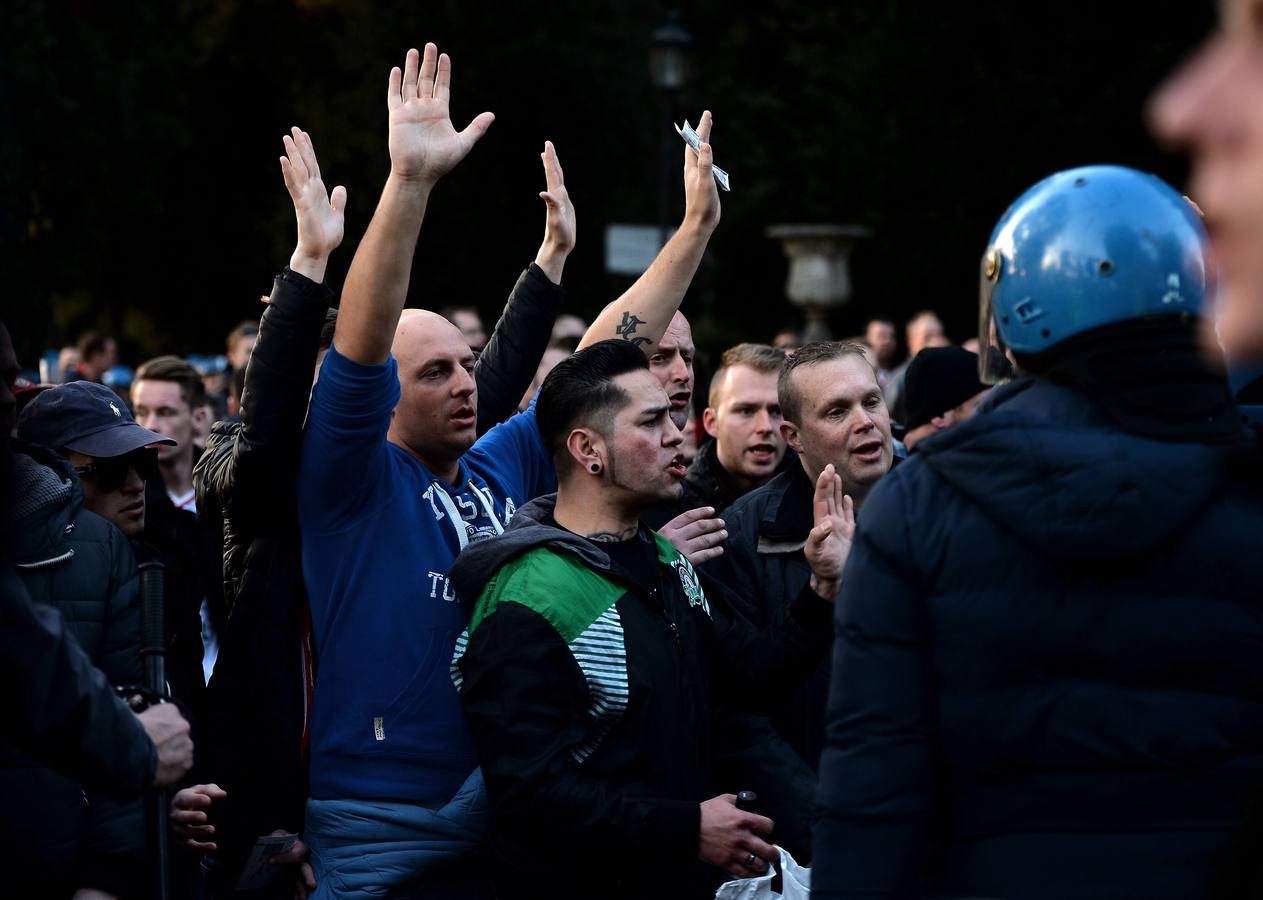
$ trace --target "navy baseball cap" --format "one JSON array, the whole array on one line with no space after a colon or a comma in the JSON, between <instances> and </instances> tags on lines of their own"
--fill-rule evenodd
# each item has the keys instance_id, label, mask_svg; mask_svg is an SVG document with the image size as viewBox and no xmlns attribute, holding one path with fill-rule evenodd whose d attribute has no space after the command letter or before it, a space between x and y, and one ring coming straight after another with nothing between
<instances>
[{"instance_id":1,"label":"navy baseball cap","mask_svg":"<svg viewBox=\"0 0 1263 900\"><path fill-rule=\"evenodd\" d=\"M77 381L55 386L43 391L25 406L18 417L17 432L19 440L53 449L66 449L101 458L121 456L140 448L154 444L177 445L175 441L138 425L127 406L113 391L101 384L85 381Z\"/></svg>"}]
</instances>

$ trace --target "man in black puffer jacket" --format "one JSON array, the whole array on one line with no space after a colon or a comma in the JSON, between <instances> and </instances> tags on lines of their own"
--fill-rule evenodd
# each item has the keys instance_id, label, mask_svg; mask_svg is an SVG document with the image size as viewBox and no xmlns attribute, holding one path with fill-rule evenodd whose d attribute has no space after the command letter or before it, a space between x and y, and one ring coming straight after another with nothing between
<instances>
[{"instance_id":1,"label":"man in black puffer jacket","mask_svg":"<svg viewBox=\"0 0 1263 900\"><path fill-rule=\"evenodd\" d=\"M333 335L332 291L323 281L327 260L342 238L341 204L327 195L309 138L300 132L287 146L291 163L285 177L298 214L299 242L288 268L277 277L246 372L240 422L217 422L194 471L200 514L223 516L223 575L230 611L209 689L205 772L228 796L214 795L215 895L229 891L256 838L274 830L301 831L307 790L303 743L314 667L302 570L294 485L300 442L314 373ZM536 258L519 279L473 374L479 386L478 427L480 434L511 414L535 373L562 301L561 269L573 243L573 212L562 192L560 212L550 214L550 229ZM209 834L190 829L185 836L209 838Z\"/></svg>"},{"instance_id":2,"label":"man in black puffer jacket","mask_svg":"<svg viewBox=\"0 0 1263 900\"><path fill-rule=\"evenodd\" d=\"M983 260L982 359L999 361L1007 349L1027 375L993 391L978 416L928 440L868 497L837 604L835 649L813 866L813 897L985 896L1009 898L1185 898L1208 896L1218 858L1240 824L1249 792L1263 771L1263 614L1262 497L1256 475L1243 475L1237 461L1251 453L1223 376L1201 358L1196 335L1210 274L1202 225L1192 205L1153 176L1103 165L1060 173L1031 188L1000 219Z\"/></svg>"},{"instance_id":3,"label":"man in black puffer jacket","mask_svg":"<svg viewBox=\"0 0 1263 900\"><path fill-rule=\"evenodd\" d=\"M723 555L707 564L704 571L727 586L739 604L736 610L754 625L765 628L779 609L800 592L811 576L801 551L812 527L814 482L826 465L834 464L853 510L858 511L871 487L888 472L895 459L889 417L875 373L859 345L819 342L807 345L787 359L779 377L778 394L784 418L781 428L798 459L761 487L743 496L724 515L729 534ZM773 727L813 770L816 766L823 741L825 704L829 681L829 660L825 659L811 678L789 695L771 717Z\"/></svg>"},{"instance_id":4,"label":"man in black puffer jacket","mask_svg":"<svg viewBox=\"0 0 1263 900\"><path fill-rule=\"evenodd\" d=\"M13 560L31 599L59 608L80 646L115 686L141 683L139 589L136 562L126 536L102 515L111 516L130 529L143 527L143 478L157 473L151 444L164 439L134 423L108 387L79 381L48 390L26 406L18 423L19 436L60 450L80 464L76 466L55 451L34 444L18 446ZM92 887L119 896L133 896L142 889L144 842L139 802L117 804L105 796L84 793L76 783L16 754L2 763L0 786L6 812L0 844L26 862L43 861L68 890Z\"/></svg>"}]
</instances>

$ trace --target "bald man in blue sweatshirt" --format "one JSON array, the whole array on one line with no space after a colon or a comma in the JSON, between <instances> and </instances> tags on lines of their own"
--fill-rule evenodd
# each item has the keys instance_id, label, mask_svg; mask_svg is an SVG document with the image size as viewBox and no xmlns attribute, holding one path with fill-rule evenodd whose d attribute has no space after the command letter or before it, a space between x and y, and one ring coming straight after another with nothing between
<instances>
[{"instance_id":1,"label":"bald man in blue sweatshirt","mask_svg":"<svg viewBox=\"0 0 1263 900\"><path fill-rule=\"evenodd\" d=\"M313 391L301 458L298 490L304 573L310 600L318 670L315 688L306 835L320 898L398 895L480 897L485 885L475 857L485 831L485 795L466 722L447 672L456 640L467 622L447 581L450 567L462 547L502 532L520 505L555 488L554 469L538 435L533 406L474 441L477 401L472 352L457 328L432 312L403 309L415 247L431 188L466 155L494 119L486 112L457 133L448 114L451 62L431 44L391 72L388 96L391 174L348 274L333 343ZM710 171L689 149L685 164L686 208L684 223L644 276L597 318L581 345L616 336L651 349L675 313L718 219L718 198ZM574 217L554 150L545 145L547 231L532 271L559 284L566 256L574 243Z\"/></svg>"}]
</instances>

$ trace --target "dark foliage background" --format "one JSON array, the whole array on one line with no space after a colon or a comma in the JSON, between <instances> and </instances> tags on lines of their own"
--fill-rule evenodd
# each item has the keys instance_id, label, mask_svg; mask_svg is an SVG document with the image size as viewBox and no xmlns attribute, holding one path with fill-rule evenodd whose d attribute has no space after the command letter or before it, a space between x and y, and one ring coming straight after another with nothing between
<instances>
[{"instance_id":1,"label":"dark foliage background","mask_svg":"<svg viewBox=\"0 0 1263 900\"><path fill-rule=\"evenodd\" d=\"M293 248L292 211L279 174L280 137L292 123L312 132L327 182L349 188L348 237L331 266L330 281L339 286L387 171L384 95L387 71L412 47L433 39L454 58L454 115L460 127L483 108L498 114L493 129L432 200L413 276L412 305L473 302L492 318L542 235L540 148L545 137L556 142L580 219L580 243L565 272L571 307L588 317L629 282L604 274L603 235L607 222L655 222L662 110L647 77L648 38L674 4L695 38L693 78L680 99L679 118L714 109L716 159L734 175L720 229L687 304L701 345L715 350L738 339L763 339L798 318L783 296L785 261L762 230L780 222L855 222L875 231L853 254L854 300L833 318L839 336L856 332L870 313L903 317L926 306L940 310L958 341L973 330L977 261L993 221L1022 189L1056 169L1104 160L1133 165L1182 182L1182 164L1158 151L1145 131L1141 106L1155 84L1202 39L1213 23L1213 4L1054 3L766 0L757 5L716 2L355 2L343 0L119 0L109 3L8 0L0 40L0 252L4 309L24 364L88 327L104 327L123 338L123 358L133 364L156 352L216 352L234 322L260 312L258 299Z\"/></svg>"}]
</instances>

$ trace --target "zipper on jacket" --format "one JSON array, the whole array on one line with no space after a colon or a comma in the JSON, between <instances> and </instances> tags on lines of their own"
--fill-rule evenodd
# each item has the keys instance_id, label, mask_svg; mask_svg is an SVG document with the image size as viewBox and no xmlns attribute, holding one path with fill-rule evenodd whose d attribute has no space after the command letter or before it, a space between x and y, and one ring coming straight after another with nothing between
<instances>
[{"instance_id":1,"label":"zipper on jacket","mask_svg":"<svg viewBox=\"0 0 1263 900\"><path fill-rule=\"evenodd\" d=\"M666 607L665 597L661 592L659 588L655 587L650 592L651 596L658 602L664 620L667 624L668 628L677 651L682 654L683 650L680 635L680 630L678 626L671 617Z\"/></svg>"}]
</instances>

